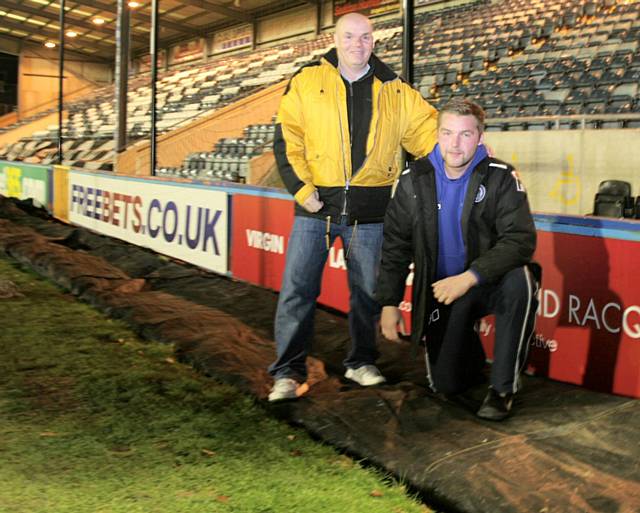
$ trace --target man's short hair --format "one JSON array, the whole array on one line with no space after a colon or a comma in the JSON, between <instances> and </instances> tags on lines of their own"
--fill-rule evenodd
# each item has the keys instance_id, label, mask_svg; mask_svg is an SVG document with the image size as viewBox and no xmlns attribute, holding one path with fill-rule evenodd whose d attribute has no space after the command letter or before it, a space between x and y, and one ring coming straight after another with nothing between
<instances>
[{"instance_id":1,"label":"man's short hair","mask_svg":"<svg viewBox=\"0 0 640 513\"><path fill-rule=\"evenodd\" d=\"M479 131L483 133L484 129L485 113L482 107L476 103L468 99L458 98L453 98L439 110L438 127L440 126L440 121L442 114L447 113L463 116L471 115L477 119Z\"/></svg>"}]
</instances>

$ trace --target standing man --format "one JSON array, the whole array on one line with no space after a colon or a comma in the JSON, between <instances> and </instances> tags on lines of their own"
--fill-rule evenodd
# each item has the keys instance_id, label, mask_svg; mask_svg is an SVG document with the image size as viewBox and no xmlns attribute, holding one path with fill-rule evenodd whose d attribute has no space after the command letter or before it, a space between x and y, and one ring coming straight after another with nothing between
<instances>
[{"instance_id":1,"label":"standing man","mask_svg":"<svg viewBox=\"0 0 640 513\"><path fill-rule=\"evenodd\" d=\"M383 335L390 340L398 340L397 328L404 329L398 305L403 297L409 263L416 263L413 284L412 337L415 344L426 338L427 375L431 389L444 394L458 394L476 383L485 361L484 351L475 330L476 321L492 312L496 317L495 344L489 391L477 415L489 420L502 420L510 413L513 395L518 390L518 377L525 364L530 340L534 328L540 268L531 262L536 243L536 233L525 190L513 167L488 156L483 144L484 112L478 105L468 100L453 100L441 109L438 125L438 144L428 156L413 163L402 175L385 217L383 250L377 296L382 306L381 327Z\"/></svg>"},{"instance_id":2,"label":"standing man","mask_svg":"<svg viewBox=\"0 0 640 513\"><path fill-rule=\"evenodd\" d=\"M400 146L415 156L425 156L435 145L437 112L424 99L372 53L374 44L372 24L366 16L351 12L338 20L334 37L335 47L319 61L303 67L292 78L283 96L277 118L274 150L280 174L286 187L296 200L294 225L289 240L286 265L275 319L276 361L268 368L275 381L268 400L273 401L296 398L304 391L307 372L305 360L310 350L316 301L319 294L323 268L331 245L338 236L342 239L345 250L350 297L349 324L352 344L345 362L346 377L364 386L376 385L386 381L374 364L378 356L376 348L376 323L379 318L380 308L374 297L382 238L382 222L393 184L398 174L397 164Z\"/></svg>"}]
</instances>

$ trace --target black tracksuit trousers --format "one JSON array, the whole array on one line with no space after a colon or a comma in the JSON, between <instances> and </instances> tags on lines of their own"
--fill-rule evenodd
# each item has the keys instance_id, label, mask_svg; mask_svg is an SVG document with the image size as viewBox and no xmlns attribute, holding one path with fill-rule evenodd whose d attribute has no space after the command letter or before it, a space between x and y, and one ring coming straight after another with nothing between
<instances>
[{"instance_id":1,"label":"black tracksuit trousers","mask_svg":"<svg viewBox=\"0 0 640 513\"><path fill-rule=\"evenodd\" d=\"M480 285L472 288L466 294L447 306L440 304L432 313L427 331L426 348L427 376L432 389L443 394L454 394L459 393L478 383L485 361L485 355L476 328L478 320L488 314L494 314L496 319L494 353L490 384L496 391L513 393L517 391L519 374L525 366L531 337L534 330L538 302L537 297L538 281L526 266L509 271L498 283Z\"/></svg>"}]
</instances>

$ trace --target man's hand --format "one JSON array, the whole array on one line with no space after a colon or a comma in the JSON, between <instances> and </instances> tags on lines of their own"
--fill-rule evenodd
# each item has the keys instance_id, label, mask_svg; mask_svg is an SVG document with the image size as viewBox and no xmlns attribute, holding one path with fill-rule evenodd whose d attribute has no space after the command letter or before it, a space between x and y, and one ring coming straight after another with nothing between
<instances>
[{"instance_id":1,"label":"man's hand","mask_svg":"<svg viewBox=\"0 0 640 513\"><path fill-rule=\"evenodd\" d=\"M400 342L400 339L398 335L398 329L402 335L406 335L404 320L399 308L394 306L383 306L380 321L381 329L383 336L387 339L393 342Z\"/></svg>"},{"instance_id":2,"label":"man's hand","mask_svg":"<svg viewBox=\"0 0 640 513\"><path fill-rule=\"evenodd\" d=\"M460 297L464 295L467 291L478 283L476 276L470 271L466 271L460 274L442 279L433 283L432 286L434 298L441 303L448 305Z\"/></svg>"},{"instance_id":3,"label":"man's hand","mask_svg":"<svg viewBox=\"0 0 640 513\"><path fill-rule=\"evenodd\" d=\"M323 202L319 200L319 194L316 189L304 202L302 205L304 209L311 213L318 212L323 206Z\"/></svg>"}]
</instances>

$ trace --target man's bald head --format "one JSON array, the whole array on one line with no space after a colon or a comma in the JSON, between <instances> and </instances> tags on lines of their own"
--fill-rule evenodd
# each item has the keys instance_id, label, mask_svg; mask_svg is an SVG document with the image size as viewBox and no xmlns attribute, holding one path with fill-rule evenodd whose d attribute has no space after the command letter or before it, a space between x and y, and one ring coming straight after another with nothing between
<instances>
[{"instance_id":1,"label":"man's bald head","mask_svg":"<svg viewBox=\"0 0 640 513\"><path fill-rule=\"evenodd\" d=\"M338 56L339 65L341 72L351 80L361 75L366 68L374 46L373 31L373 26L369 19L364 15L357 13L350 13L343 16L337 20L334 38Z\"/></svg>"},{"instance_id":2,"label":"man's bald head","mask_svg":"<svg viewBox=\"0 0 640 513\"><path fill-rule=\"evenodd\" d=\"M369 18L359 13L352 12L344 15L339 18L336 24L335 29L336 33L338 33L345 30L345 26L350 27L353 25L364 26L368 27L368 28L371 33L373 32L373 27L371 22Z\"/></svg>"}]
</instances>

